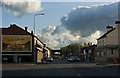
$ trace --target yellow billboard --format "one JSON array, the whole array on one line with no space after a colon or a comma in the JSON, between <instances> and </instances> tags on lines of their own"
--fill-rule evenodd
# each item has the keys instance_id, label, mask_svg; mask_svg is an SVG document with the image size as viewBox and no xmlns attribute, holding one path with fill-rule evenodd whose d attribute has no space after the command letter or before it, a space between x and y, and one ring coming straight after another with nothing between
<instances>
[{"instance_id":1,"label":"yellow billboard","mask_svg":"<svg viewBox=\"0 0 120 78\"><path fill-rule=\"evenodd\" d=\"M28 37L24 36L22 37L18 36L14 36L10 37L11 36L7 37L9 36L3 36L2 39L2 51L4 52L8 51L6 52L11 51L11 52L16 51L24 52L28 51L26 52L31 51L31 46L32 48L31 41L31 37L30 36Z\"/></svg>"}]
</instances>

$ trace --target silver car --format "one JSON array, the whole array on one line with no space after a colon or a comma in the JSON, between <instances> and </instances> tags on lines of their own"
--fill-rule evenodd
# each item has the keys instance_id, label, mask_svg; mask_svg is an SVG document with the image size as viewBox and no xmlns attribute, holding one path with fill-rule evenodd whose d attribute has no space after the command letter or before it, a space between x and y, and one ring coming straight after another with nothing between
<instances>
[{"instance_id":1,"label":"silver car","mask_svg":"<svg viewBox=\"0 0 120 78\"><path fill-rule=\"evenodd\" d=\"M73 62L71 61L75 62L75 61L79 62L81 60L76 56L72 56L68 58L68 61L70 61Z\"/></svg>"},{"instance_id":2,"label":"silver car","mask_svg":"<svg viewBox=\"0 0 120 78\"><path fill-rule=\"evenodd\" d=\"M53 60L53 58L52 57L49 57L48 56L47 61L52 62Z\"/></svg>"}]
</instances>

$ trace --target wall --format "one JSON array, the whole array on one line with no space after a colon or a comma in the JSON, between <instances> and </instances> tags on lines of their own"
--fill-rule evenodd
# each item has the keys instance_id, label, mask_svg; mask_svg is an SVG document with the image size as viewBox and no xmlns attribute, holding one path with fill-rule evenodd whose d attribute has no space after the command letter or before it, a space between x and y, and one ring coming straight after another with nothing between
<instances>
[{"instance_id":1,"label":"wall","mask_svg":"<svg viewBox=\"0 0 120 78\"><path fill-rule=\"evenodd\" d=\"M118 58L119 57L118 50L119 49L114 49L113 52L113 54L111 54L111 50L108 49L106 50L107 58L116 58L114 57Z\"/></svg>"},{"instance_id":2,"label":"wall","mask_svg":"<svg viewBox=\"0 0 120 78\"><path fill-rule=\"evenodd\" d=\"M114 30L108 34L107 33L107 37L105 39L105 45L118 45L118 29L116 29Z\"/></svg>"},{"instance_id":3,"label":"wall","mask_svg":"<svg viewBox=\"0 0 120 78\"><path fill-rule=\"evenodd\" d=\"M37 52L37 60L38 64L39 62L43 62L41 61L43 57L43 53L41 52Z\"/></svg>"}]
</instances>

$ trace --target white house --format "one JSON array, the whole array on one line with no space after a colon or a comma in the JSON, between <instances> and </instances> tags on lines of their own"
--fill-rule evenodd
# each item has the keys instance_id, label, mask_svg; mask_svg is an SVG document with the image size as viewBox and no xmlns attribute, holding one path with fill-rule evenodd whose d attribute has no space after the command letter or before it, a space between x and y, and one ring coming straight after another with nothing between
<instances>
[{"instance_id":1,"label":"white house","mask_svg":"<svg viewBox=\"0 0 120 78\"><path fill-rule=\"evenodd\" d=\"M108 25L106 28L106 33L97 39L97 43L96 54L96 61L107 61L112 58L119 58L120 56L120 21L116 21L115 24L116 25L113 29L113 27Z\"/></svg>"}]
</instances>

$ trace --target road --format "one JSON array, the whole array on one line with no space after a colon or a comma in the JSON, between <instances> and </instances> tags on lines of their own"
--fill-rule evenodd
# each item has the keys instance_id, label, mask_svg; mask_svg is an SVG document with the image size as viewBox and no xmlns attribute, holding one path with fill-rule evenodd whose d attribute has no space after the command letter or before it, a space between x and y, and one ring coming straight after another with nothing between
<instances>
[{"instance_id":1,"label":"road","mask_svg":"<svg viewBox=\"0 0 120 78\"><path fill-rule=\"evenodd\" d=\"M16 76L21 76L19 77L26 76L70 76L83 77L87 77L102 76L107 77L107 76L111 77L115 77L114 78L119 76L119 71L120 70L116 69L105 67L101 65L96 65L96 63L91 63L75 62L69 62L66 60L54 60L53 62L46 64L36 64L38 65L34 64L3 64L2 71L3 69L2 75L3 77Z\"/></svg>"}]
</instances>

